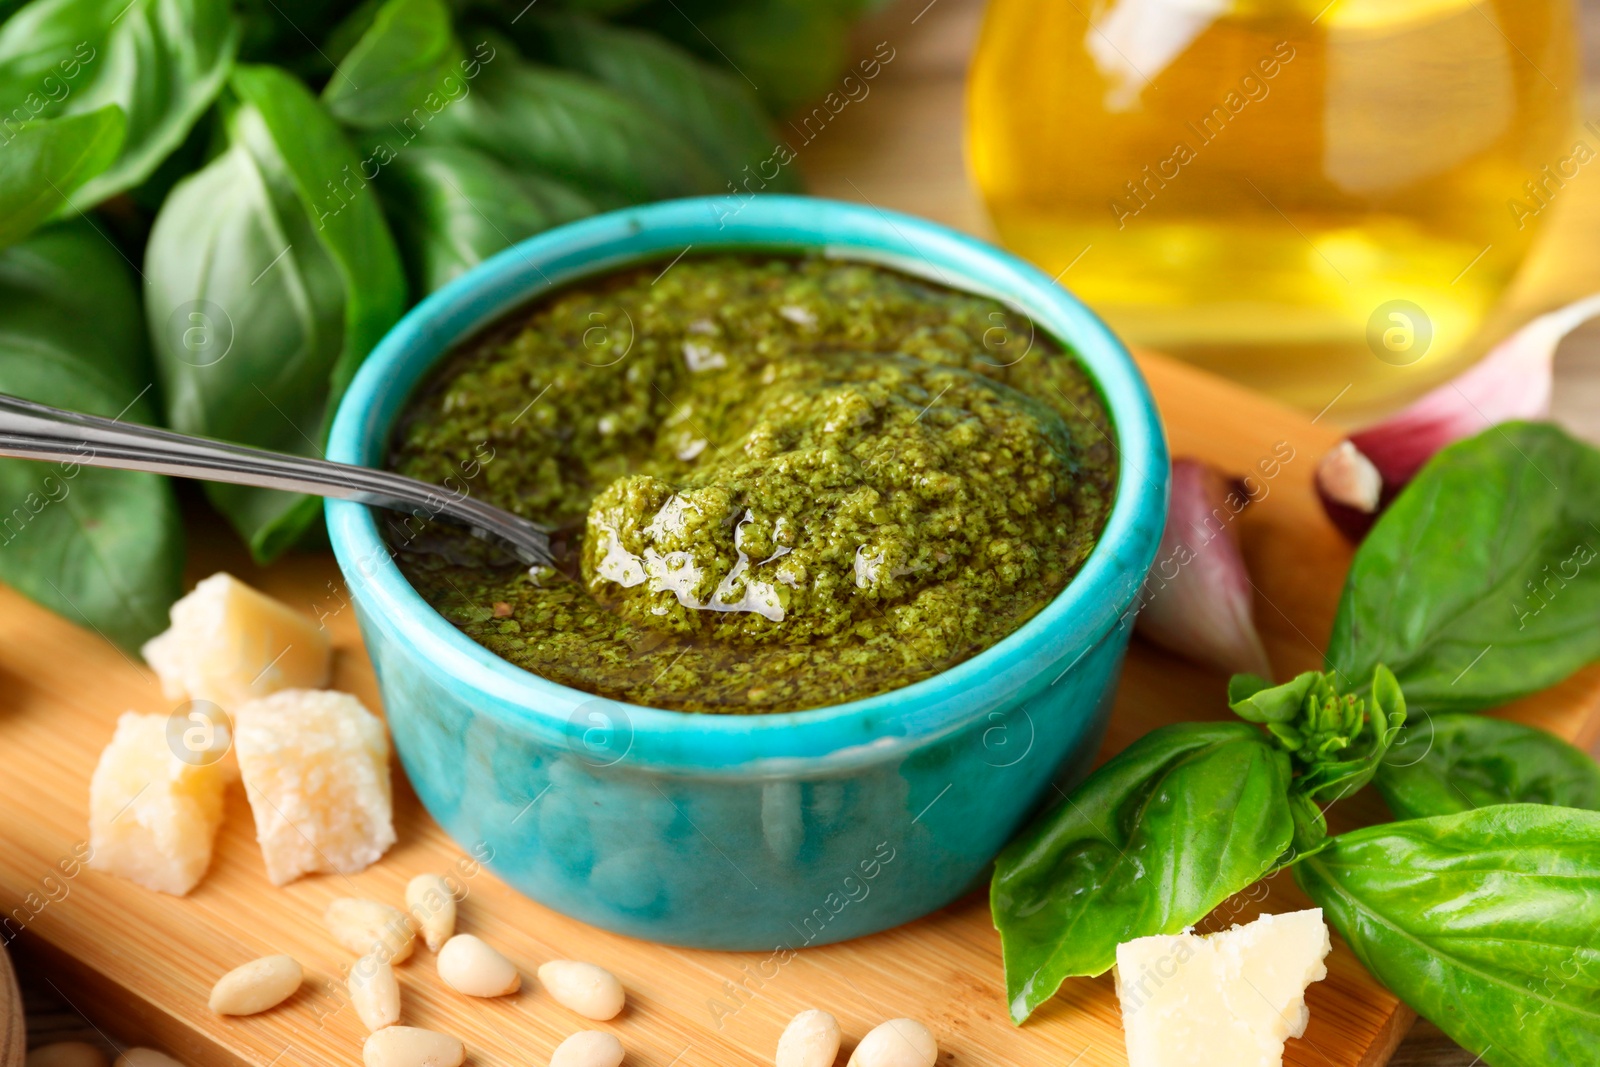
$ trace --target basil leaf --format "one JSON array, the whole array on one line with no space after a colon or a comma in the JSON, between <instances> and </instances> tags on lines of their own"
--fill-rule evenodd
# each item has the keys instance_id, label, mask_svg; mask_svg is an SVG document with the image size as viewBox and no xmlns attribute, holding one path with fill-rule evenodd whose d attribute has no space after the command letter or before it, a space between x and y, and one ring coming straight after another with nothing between
<instances>
[{"instance_id":1,"label":"basil leaf","mask_svg":"<svg viewBox=\"0 0 1600 1067\"><path fill-rule=\"evenodd\" d=\"M741 0L731 3L714 0L658 0L636 20L711 62L729 66L741 79L754 87L768 113L782 116L805 104L815 103L839 83L848 57L848 35L859 4L818 2L814 0Z\"/></svg>"},{"instance_id":2,"label":"basil leaf","mask_svg":"<svg viewBox=\"0 0 1600 1067\"><path fill-rule=\"evenodd\" d=\"M155 342L156 364L165 388L168 424L178 430L307 455L319 455L332 411L361 360L404 309L405 284L395 249L370 187L338 176L358 174L358 160L335 124L300 82L274 67L240 66L231 81L238 98L227 119L228 149L175 188L155 221L146 255L147 309ZM316 522L322 511L315 497L210 483L206 491L263 562L279 554Z\"/></svg>"},{"instance_id":3,"label":"basil leaf","mask_svg":"<svg viewBox=\"0 0 1600 1067\"><path fill-rule=\"evenodd\" d=\"M1293 828L1285 799L1290 783L1289 759L1257 730L1242 723L1194 723L1164 727L1145 736L1099 768L1059 806L1040 817L999 855L991 888L991 908L1001 936L1011 1017L1019 1023L1054 993L1066 977L1101 974L1114 964L1116 945L1136 937L1180 931L1270 871L1290 845Z\"/></svg>"},{"instance_id":4,"label":"basil leaf","mask_svg":"<svg viewBox=\"0 0 1600 1067\"><path fill-rule=\"evenodd\" d=\"M1292 722L1301 715L1307 693L1320 676L1320 672L1310 671L1299 675L1288 683L1276 685L1253 674L1236 674L1231 677L1228 688L1228 702L1231 710L1245 721L1263 724Z\"/></svg>"},{"instance_id":5,"label":"basil leaf","mask_svg":"<svg viewBox=\"0 0 1600 1067\"><path fill-rule=\"evenodd\" d=\"M1330 667L1351 679L1368 677L1379 662L1390 665L1411 703L1432 712L1480 710L1551 686L1600 655L1600 506L1600 453L1552 425L1510 422L1443 449L1422 470L1377 522L1354 557L1326 656Z\"/></svg>"},{"instance_id":6,"label":"basil leaf","mask_svg":"<svg viewBox=\"0 0 1600 1067\"><path fill-rule=\"evenodd\" d=\"M742 192L797 192L802 188L796 172L778 162L776 138L755 94L739 76L713 67L655 35L635 29L613 26L582 17L570 16L523 22L538 33L545 54L558 65L587 75L625 95L686 135L711 162L726 185Z\"/></svg>"},{"instance_id":7,"label":"basil leaf","mask_svg":"<svg viewBox=\"0 0 1600 1067\"><path fill-rule=\"evenodd\" d=\"M513 168L529 170L575 184L586 191L601 190L634 202L724 191L717 170L688 139L629 98L582 75L536 67L518 58L506 45L487 42L473 49L480 64L471 92L442 108L421 131L426 143L474 148ZM396 156L416 133L406 130L385 141L386 155Z\"/></svg>"},{"instance_id":8,"label":"basil leaf","mask_svg":"<svg viewBox=\"0 0 1600 1067\"><path fill-rule=\"evenodd\" d=\"M121 145L125 126L121 110L112 104L98 110L52 120L32 120L6 135L0 154L0 247L16 242L65 206L71 194L113 162Z\"/></svg>"},{"instance_id":9,"label":"basil leaf","mask_svg":"<svg viewBox=\"0 0 1600 1067\"><path fill-rule=\"evenodd\" d=\"M562 0L562 6L568 9L587 12L602 17L610 17L620 15L641 5L642 0Z\"/></svg>"},{"instance_id":10,"label":"basil leaf","mask_svg":"<svg viewBox=\"0 0 1600 1067\"><path fill-rule=\"evenodd\" d=\"M377 9L372 23L336 67L321 95L325 107L338 119L354 126L369 127L405 121L415 109L426 107L430 95L442 100L459 95L465 83L464 54L452 28L450 11L441 0L389 0Z\"/></svg>"},{"instance_id":11,"label":"basil leaf","mask_svg":"<svg viewBox=\"0 0 1600 1067\"><path fill-rule=\"evenodd\" d=\"M333 72L333 64L344 56L370 23L381 0L263 0L233 0L243 27L238 55L240 62L266 63L288 69L309 84L322 84Z\"/></svg>"},{"instance_id":12,"label":"basil leaf","mask_svg":"<svg viewBox=\"0 0 1600 1067\"><path fill-rule=\"evenodd\" d=\"M435 290L498 251L547 228L598 212L601 207L583 194L556 181L531 174L518 174L471 149L417 146L399 155L379 174L379 190L416 290L421 294Z\"/></svg>"},{"instance_id":13,"label":"basil leaf","mask_svg":"<svg viewBox=\"0 0 1600 1067\"><path fill-rule=\"evenodd\" d=\"M0 343L15 353L40 345L41 359L47 363L61 354L96 378L117 403L112 415L132 403L127 416L138 422L151 421L150 395L153 378L144 339L146 332L131 265L111 242L85 221L51 224L0 254Z\"/></svg>"},{"instance_id":14,"label":"basil leaf","mask_svg":"<svg viewBox=\"0 0 1600 1067\"><path fill-rule=\"evenodd\" d=\"M1517 803L1453 815L1377 826L1338 836L1330 848L1296 866L1295 877L1370 970L1387 988L1492 1067L1538 1067L1595 1062L1600 1050L1600 949L1594 934L1600 927L1600 813Z\"/></svg>"},{"instance_id":15,"label":"basil leaf","mask_svg":"<svg viewBox=\"0 0 1600 1067\"><path fill-rule=\"evenodd\" d=\"M0 459L0 578L33 600L131 650L167 626L167 609L181 592L182 530L174 496L166 480L150 474L93 469L77 464ZM0 391L69 409L138 421L152 420L142 318L131 268L113 246L88 224L77 223L47 228L0 253Z\"/></svg>"},{"instance_id":16,"label":"basil leaf","mask_svg":"<svg viewBox=\"0 0 1600 1067\"><path fill-rule=\"evenodd\" d=\"M1406 729L1403 746L1395 748L1380 769L1374 782L1396 818L1405 819L1456 813L1505 803L1530 803L1600 810L1600 766L1587 754L1550 733L1521 724L1467 713L1435 715Z\"/></svg>"},{"instance_id":17,"label":"basil leaf","mask_svg":"<svg viewBox=\"0 0 1600 1067\"><path fill-rule=\"evenodd\" d=\"M107 168L87 180L70 197L73 207L84 208L141 183L180 142L217 95L232 63L240 35L226 0L33 0L0 26L0 100L19 101L35 116L54 119L87 114L115 104L125 113L126 128L120 151Z\"/></svg>"}]
</instances>

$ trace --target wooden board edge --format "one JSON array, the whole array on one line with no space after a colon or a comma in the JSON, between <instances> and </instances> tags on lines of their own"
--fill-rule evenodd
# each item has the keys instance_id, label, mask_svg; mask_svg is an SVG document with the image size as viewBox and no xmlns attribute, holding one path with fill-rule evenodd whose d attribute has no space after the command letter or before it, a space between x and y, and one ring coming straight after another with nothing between
<instances>
[{"instance_id":1,"label":"wooden board edge","mask_svg":"<svg viewBox=\"0 0 1600 1067\"><path fill-rule=\"evenodd\" d=\"M204 1032L139 996L138 992L74 959L69 953L44 938L21 936L10 943L20 967L43 978L72 1010L90 1024L106 1042L120 1049L141 1046L154 1047L185 1062L213 1067L254 1067L223 1046L203 1036Z\"/></svg>"}]
</instances>

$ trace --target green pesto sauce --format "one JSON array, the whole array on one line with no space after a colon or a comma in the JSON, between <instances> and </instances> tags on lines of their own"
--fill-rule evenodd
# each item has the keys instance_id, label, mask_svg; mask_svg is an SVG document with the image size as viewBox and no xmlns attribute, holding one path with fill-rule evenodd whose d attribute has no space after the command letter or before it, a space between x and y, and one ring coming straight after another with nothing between
<instances>
[{"instance_id":1,"label":"green pesto sauce","mask_svg":"<svg viewBox=\"0 0 1600 1067\"><path fill-rule=\"evenodd\" d=\"M556 682L626 702L687 711L750 713L799 710L858 699L925 679L976 654L1020 627L1062 589L1090 552L1111 508L1116 462L1107 412L1080 363L999 303L865 264L825 259L714 256L632 270L536 301L460 347L413 401L393 443L392 467L557 527L558 568L512 567L475 539L441 524L392 526L391 539L406 577L449 620L496 655Z\"/></svg>"}]
</instances>

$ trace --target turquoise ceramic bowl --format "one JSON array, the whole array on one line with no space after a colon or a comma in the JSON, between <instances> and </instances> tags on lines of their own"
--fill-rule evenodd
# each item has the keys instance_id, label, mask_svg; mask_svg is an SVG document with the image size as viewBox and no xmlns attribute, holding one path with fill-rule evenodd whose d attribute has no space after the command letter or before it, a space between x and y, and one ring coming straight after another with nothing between
<instances>
[{"instance_id":1,"label":"turquoise ceramic bowl","mask_svg":"<svg viewBox=\"0 0 1600 1067\"><path fill-rule=\"evenodd\" d=\"M1123 346L1088 310L1031 266L971 238L917 219L855 205L801 197L681 200L615 212L548 231L501 253L419 304L375 348L338 408L328 453L333 460L375 466L410 392L458 340L552 287L635 263L718 249L806 250L884 263L949 285L1002 298L1081 356L1101 388L1116 426L1121 465L1114 511L1086 566L1049 606L1004 641L932 679L864 700L810 711L756 716L692 714L620 704L547 681L501 660L456 630L406 584L366 506L329 500L328 526L380 684L394 743L413 786L431 815L510 884L558 911L627 935L692 946L773 951L831 942L890 928L947 904L980 884L993 857L1038 806L1085 773L1101 739L1130 630L1134 597L1153 559L1165 518L1168 463L1163 435L1149 393Z\"/></svg>"}]
</instances>

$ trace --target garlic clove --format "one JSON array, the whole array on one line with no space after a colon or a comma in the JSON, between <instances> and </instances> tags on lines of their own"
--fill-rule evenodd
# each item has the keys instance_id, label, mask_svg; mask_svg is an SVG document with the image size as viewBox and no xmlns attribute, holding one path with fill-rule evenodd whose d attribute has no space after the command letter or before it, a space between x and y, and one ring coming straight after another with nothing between
<instances>
[{"instance_id":1,"label":"garlic clove","mask_svg":"<svg viewBox=\"0 0 1600 1067\"><path fill-rule=\"evenodd\" d=\"M1250 498L1222 473L1199 459L1181 458L1173 460L1169 512L1156 562L1141 592L1137 630L1148 640L1194 661L1230 673L1250 673L1271 677L1271 666L1253 620L1253 586L1240 551L1235 522Z\"/></svg>"},{"instance_id":2,"label":"garlic clove","mask_svg":"<svg viewBox=\"0 0 1600 1067\"><path fill-rule=\"evenodd\" d=\"M1372 461L1349 439L1341 442L1322 457L1315 472L1315 487L1328 517L1351 542L1359 542L1374 520L1382 499L1384 478Z\"/></svg>"},{"instance_id":3,"label":"garlic clove","mask_svg":"<svg viewBox=\"0 0 1600 1067\"><path fill-rule=\"evenodd\" d=\"M1600 313L1600 294L1595 294L1528 322L1457 378L1434 389L1399 412L1343 441L1319 463L1316 478L1318 492L1331 519L1352 541L1359 541L1377 515L1437 451L1449 444L1507 420L1545 418L1550 412L1553 358L1560 341L1574 329Z\"/></svg>"}]
</instances>

